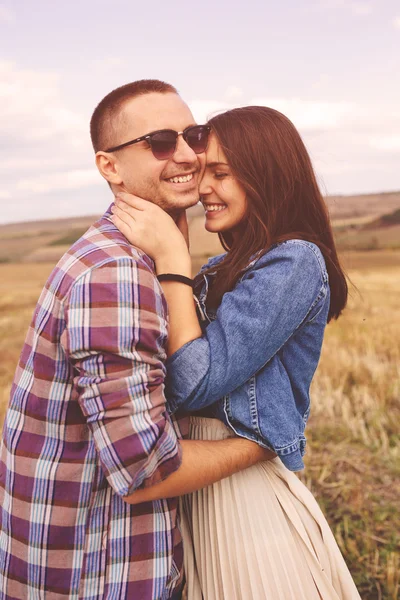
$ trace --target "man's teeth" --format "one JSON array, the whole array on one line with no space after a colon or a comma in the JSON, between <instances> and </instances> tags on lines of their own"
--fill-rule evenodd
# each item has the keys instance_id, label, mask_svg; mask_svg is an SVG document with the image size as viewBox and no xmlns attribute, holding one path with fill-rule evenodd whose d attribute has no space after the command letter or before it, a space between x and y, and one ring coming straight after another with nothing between
<instances>
[{"instance_id":1,"label":"man's teeth","mask_svg":"<svg viewBox=\"0 0 400 600\"><path fill-rule=\"evenodd\" d=\"M176 183L183 183L191 181L193 178L193 173L192 173L185 176L181 176L175 177L168 179L169 182Z\"/></svg>"},{"instance_id":2,"label":"man's teeth","mask_svg":"<svg viewBox=\"0 0 400 600\"><path fill-rule=\"evenodd\" d=\"M220 211L224 210L226 207L226 205L205 205L205 208L207 212Z\"/></svg>"}]
</instances>

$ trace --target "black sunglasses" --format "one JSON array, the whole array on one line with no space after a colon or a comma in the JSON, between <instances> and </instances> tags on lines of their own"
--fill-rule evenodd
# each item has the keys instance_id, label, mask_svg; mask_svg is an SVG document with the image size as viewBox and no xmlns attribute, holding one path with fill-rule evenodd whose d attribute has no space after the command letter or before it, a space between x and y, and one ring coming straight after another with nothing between
<instances>
[{"instance_id":1,"label":"black sunglasses","mask_svg":"<svg viewBox=\"0 0 400 600\"><path fill-rule=\"evenodd\" d=\"M190 148L197 154L204 153L207 147L210 130L210 126L204 125L191 126L180 132L170 129L158 130L130 141L124 143L107 149L106 152L113 152L124 148L130 145L143 141L147 141L155 158L159 160L165 160L171 157L175 153L178 135L181 135Z\"/></svg>"}]
</instances>

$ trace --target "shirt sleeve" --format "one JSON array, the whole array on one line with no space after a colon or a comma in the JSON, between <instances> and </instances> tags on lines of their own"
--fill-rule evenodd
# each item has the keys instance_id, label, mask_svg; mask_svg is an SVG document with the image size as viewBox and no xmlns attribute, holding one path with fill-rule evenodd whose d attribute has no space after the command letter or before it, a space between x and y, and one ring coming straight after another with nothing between
<instances>
[{"instance_id":1,"label":"shirt sleeve","mask_svg":"<svg viewBox=\"0 0 400 600\"><path fill-rule=\"evenodd\" d=\"M305 320L314 306L327 290L320 263L314 251L305 244L297 244L295 253L289 245L283 245L275 251L271 251L256 263L231 292L225 293L216 315L216 319L207 326L203 336L188 343L171 356L167 362L167 396L171 413L182 407L187 411L198 410L211 404L245 383L266 364L282 347Z\"/></svg>"},{"instance_id":2,"label":"shirt sleeve","mask_svg":"<svg viewBox=\"0 0 400 600\"><path fill-rule=\"evenodd\" d=\"M66 318L65 347L74 371L74 383L80 406L92 434L102 467L109 483L118 495L127 496L140 487L147 487L160 482L177 469L181 463L181 448L166 409L164 392L165 360L163 344L166 340L167 328L160 288L153 273L146 267L127 257L105 263L89 271L74 283L66 303Z\"/></svg>"}]
</instances>

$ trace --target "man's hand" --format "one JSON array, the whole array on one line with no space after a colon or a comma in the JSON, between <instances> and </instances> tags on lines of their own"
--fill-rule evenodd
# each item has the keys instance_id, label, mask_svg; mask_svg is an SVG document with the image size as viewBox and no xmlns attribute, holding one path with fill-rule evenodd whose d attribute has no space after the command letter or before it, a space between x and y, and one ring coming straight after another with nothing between
<instances>
[{"instance_id":1,"label":"man's hand","mask_svg":"<svg viewBox=\"0 0 400 600\"><path fill-rule=\"evenodd\" d=\"M165 498L180 496L208 486L237 472L247 468L261 461L270 460L276 457L273 452L262 448L257 444L246 439L237 437L233 437L224 440L212 441L184 440L180 442L182 447L182 465L163 482L147 488L138 490L124 499L127 503L134 504Z\"/></svg>"}]
</instances>

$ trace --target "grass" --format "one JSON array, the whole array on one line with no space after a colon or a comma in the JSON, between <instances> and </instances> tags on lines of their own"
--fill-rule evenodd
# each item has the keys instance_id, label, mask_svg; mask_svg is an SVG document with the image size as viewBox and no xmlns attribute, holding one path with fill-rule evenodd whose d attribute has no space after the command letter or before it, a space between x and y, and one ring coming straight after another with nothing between
<instances>
[{"instance_id":1,"label":"grass","mask_svg":"<svg viewBox=\"0 0 400 600\"><path fill-rule=\"evenodd\" d=\"M356 250L369 251L386 249L400 250L400 208L388 213L384 214L372 220L367 220L365 216L359 219L335 221L333 226L337 247L341 250Z\"/></svg>"},{"instance_id":2,"label":"grass","mask_svg":"<svg viewBox=\"0 0 400 600\"><path fill-rule=\"evenodd\" d=\"M384 226L399 225L400 223L400 209L398 209L390 213L384 214L379 218L369 225L366 227L370 226L379 225Z\"/></svg>"},{"instance_id":3,"label":"grass","mask_svg":"<svg viewBox=\"0 0 400 600\"><path fill-rule=\"evenodd\" d=\"M31 264L27 265L11 263L7 264L0 264L0 419L2 423L8 400L11 383L21 350L27 329L31 320L34 308L41 291L42 287L53 267L53 264Z\"/></svg>"},{"instance_id":4,"label":"grass","mask_svg":"<svg viewBox=\"0 0 400 600\"><path fill-rule=\"evenodd\" d=\"M397 224L389 227L382 227L374 229L353 227L353 226L341 228L334 231L336 243L340 251L347 250L360 250L364 251L383 250L396 250L400 249L400 226Z\"/></svg>"},{"instance_id":5,"label":"grass","mask_svg":"<svg viewBox=\"0 0 400 600\"><path fill-rule=\"evenodd\" d=\"M381 217L381 222L387 225L398 224L400 224L400 209L397 209L391 213L385 214Z\"/></svg>"},{"instance_id":6,"label":"grass","mask_svg":"<svg viewBox=\"0 0 400 600\"><path fill-rule=\"evenodd\" d=\"M340 319L328 326L320 364L312 388L313 408L307 431L308 445L306 468L301 477L316 496L329 521L355 580L363 600L399 600L400 551L399 546L400 516L400 441L398 431L400 419L400 278L400 252L371 252L348 253L343 257L351 278L359 291L352 289L348 308ZM0 264L0 420L4 415L12 379L27 327L42 286L52 268L50 264L11 264Z\"/></svg>"},{"instance_id":7,"label":"grass","mask_svg":"<svg viewBox=\"0 0 400 600\"><path fill-rule=\"evenodd\" d=\"M76 242L87 230L89 228L85 227L86 228L74 229L70 230L64 235L54 240L47 245L51 246L70 246Z\"/></svg>"},{"instance_id":8,"label":"grass","mask_svg":"<svg viewBox=\"0 0 400 600\"><path fill-rule=\"evenodd\" d=\"M307 468L303 477L318 499L328 517L364 600L379 598L399 599L399 556L400 506L398 500L400 496L400 442L398 425L400 420L400 306L398 299L400 292L400 265L370 267L367 254L365 264L349 272L359 291L352 290L348 308L342 318L328 326L321 360L312 388L313 410L308 429L309 449L306 462Z\"/></svg>"}]
</instances>

